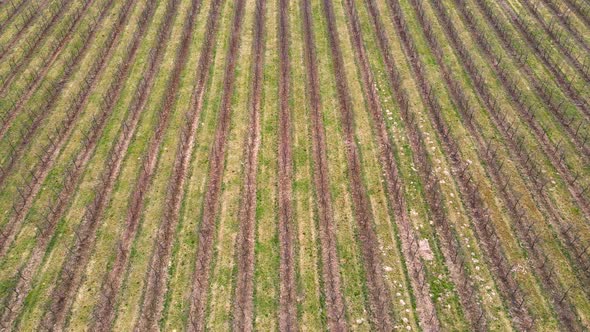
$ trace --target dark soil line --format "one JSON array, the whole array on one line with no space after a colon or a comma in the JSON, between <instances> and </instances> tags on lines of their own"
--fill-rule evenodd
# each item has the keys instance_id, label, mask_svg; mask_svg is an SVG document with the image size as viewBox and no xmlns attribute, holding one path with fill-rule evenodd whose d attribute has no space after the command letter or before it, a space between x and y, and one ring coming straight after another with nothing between
<instances>
[{"instance_id":1,"label":"dark soil line","mask_svg":"<svg viewBox=\"0 0 590 332\"><path fill-rule=\"evenodd\" d=\"M253 297L255 254L254 249L255 240L256 212L256 200L258 156L260 144L260 118L261 98L264 79L263 75L265 42L265 20L266 4L265 0L257 0L256 5L255 32L252 53L253 60L252 73L249 126L245 141L245 146L244 161L245 159L243 186L241 193L242 198L240 204L239 216L240 230L236 244L237 268L237 278L235 292L235 299L233 303L233 317L232 326L235 331L253 331L254 310Z\"/></svg>"},{"instance_id":2,"label":"dark soil line","mask_svg":"<svg viewBox=\"0 0 590 332\"><path fill-rule=\"evenodd\" d=\"M559 64L555 64L550 58L543 56L542 49L539 45L541 44L535 42L537 38L533 38L525 31L531 31L527 29L529 28L522 25L522 19L518 16L517 23L523 36L547 66L564 93L570 98L573 103L586 117L586 119L590 118L590 111L588 101L569 84L570 80L567 80ZM543 30L552 40L555 48L559 49L561 54L565 56L566 60L577 72L582 73L582 76L589 77L582 69L582 63L571 54L571 48L567 46L559 35L548 25L535 6L533 6L529 0L521 0L532 15L535 21L540 25ZM510 7L510 13L514 13Z\"/></svg>"},{"instance_id":3,"label":"dark soil line","mask_svg":"<svg viewBox=\"0 0 590 332\"><path fill-rule=\"evenodd\" d=\"M544 178L540 179L538 174L542 174L541 170L526 149L519 148L517 141L523 138L518 131L501 116L502 112L499 108L497 101L489 89L487 85L477 82L482 82L480 73L454 27L450 18L439 2L431 2L436 11L447 36L451 41L464 69L470 75L480 99L487 109L506 142L508 150L511 156L520 163L520 170L526 178L525 183L530 192L538 201L555 229L559 231L557 235L570 251L576 254L576 256L568 255L571 262L583 268L590 264L587 260L582 259L579 248L572 244L572 240L565 231L568 223L562 219L556 207L543 189L548 180ZM472 115L465 110L462 114L467 127L476 133L482 131L472 120ZM484 138L479 138L480 152L491 150L490 143L484 143ZM589 277L578 271L577 275L582 283L590 281ZM486 152L484 160L494 156ZM451 82L450 87L457 86ZM469 103L458 103L465 106ZM497 163L495 160L487 164ZM454 89L459 91L458 86Z\"/></svg>"},{"instance_id":4,"label":"dark soil line","mask_svg":"<svg viewBox=\"0 0 590 332\"><path fill-rule=\"evenodd\" d=\"M76 239L63 265L57 286L53 289L50 304L40 324L41 328L58 326L61 330L66 323L66 316L74 301L76 292L82 280L83 274L96 240L96 232L101 223L102 216L110 200L112 191L128 149L137 128L140 116L144 110L162 60L167 45L178 8L179 0L171 0L167 5L162 24L159 29L155 47L142 76L144 80L139 84L127 118L123 125L118 138L110 152L93 201L86 211L82 221L76 232ZM135 35L134 42L121 71L122 77L126 77L135 59L141 38L146 32L147 24L142 24L140 32ZM108 108L113 109L124 85L125 79L115 80L109 91L116 91ZM156 5L148 4L150 8ZM150 12L156 10L151 8Z\"/></svg>"},{"instance_id":5,"label":"dark soil line","mask_svg":"<svg viewBox=\"0 0 590 332\"><path fill-rule=\"evenodd\" d=\"M305 0L300 3L303 20L305 61L307 72L307 87L310 109L314 187L315 185L320 230L319 237L321 246L322 276L326 305L328 328L332 331L343 331L347 330L345 306L341 288L339 261L337 249L336 228L333 212L334 210L330 192L329 171L326 140L321 111L320 87L313 25L309 0Z\"/></svg>"},{"instance_id":6,"label":"dark soil line","mask_svg":"<svg viewBox=\"0 0 590 332\"><path fill-rule=\"evenodd\" d=\"M6 56L12 51L14 50L14 46L16 42L20 40L22 35L31 25L44 10L48 5L49 0L41 0L41 3L30 9L27 13L28 16L25 21L19 29L17 33L12 37L8 43L0 48L0 62L4 61Z\"/></svg>"},{"instance_id":7,"label":"dark soil line","mask_svg":"<svg viewBox=\"0 0 590 332\"><path fill-rule=\"evenodd\" d=\"M155 170L159 153L165 130L168 126L171 113L174 108L180 83L180 77L188 59L188 53L194 30L195 19L201 7L202 1L192 1L191 8L183 27L182 40L176 55L176 59L162 108L154 135L151 139L148 150L143 161L138 180L134 188L127 212L126 224L123 232L119 238L116 256L112 265L102 284L100 298L93 314L93 319L90 331L104 331L110 329L115 317L116 299L124 279L126 269L128 269L130 251L138 230L144 203L145 195L148 191L153 174Z\"/></svg>"},{"instance_id":8,"label":"dark soil line","mask_svg":"<svg viewBox=\"0 0 590 332\"><path fill-rule=\"evenodd\" d=\"M66 117L49 138L47 147L42 150L46 152L39 158L39 162L31 172L31 179L25 186L25 193L21 195L21 200L13 206L13 213L3 229L0 238L0 257L3 257L13 240L18 230L50 170L73 131L76 120L86 104L91 93L105 69L107 64L113 53L114 46L118 44L120 34L129 15L130 7L136 1L129 1L121 12L115 29L111 31L109 38L86 78L82 87L76 98L67 111ZM16 151L23 151L28 141L32 140L33 134L39 126L42 119L54 108L58 93L47 103L48 108L40 108L42 111L32 124L22 143ZM14 165L16 157L12 157L10 165ZM0 186L5 178L0 176ZM86 145L91 143L88 137Z\"/></svg>"},{"instance_id":9,"label":"dark soil line","mask_svg":"<svg viewBox=\"0 0 590 332\"><path fill-rule=\"evenodd\" d=\"M13 5L13 10L7 17L4 21L4 22L0 24L0 34L1 36L4 32L7 26L11 26L13 21L18 15L26 6L30 1L31 0L22 0L19 4L15 5L11 2L12 7Z\"/></svg>"},{"instance_id":10,"label":"dark soil line","mask_svg":"<svg viewBox=\"0 0 590 332\"><path fill-rule=\"evenodd\" d=\"M368 195L363 183L361 172L360 152L355 142L353 111L344 68L343 58L331 0L324 0L324 15L326 20L330 45L332 52L333 63L341 115L341 123L344 135L351 192L354 206L353 210L358 226L358 238L364 260L364 266L369 294L369 308L372 325L379 330L392 330L394 324L392 314L390 310L392 302L389 290L386 285L382 273L381 255L378 246L378 240L372 225L372 213Z\"/></svg>"},{"instance_id":11,"label":"dark soil line","mask_svg":"<svg viewBox=\"0 0 590 332\"><path fill-rule=\"evenodd\" d=\"M486 254L485 257L490 267L490 271L495 275L498 281L497 285L504 298L508 300L507 304L513 320L513 324L520 329L526 329L532 325L533 320L528 311L523 305L525 300L518 284L510 272L510 267L487 210L486 204L481 195L477 184L472 181L472 176L467 168L468 164L462 161L455 141L450 139L448 129L440 117L440 107L430 85L425 76L424 67L411 37L401 9L397 1L389 0L388 3L392 20L395 24L405 53L414 73L421 97L430 114L430 119L441 140L443 149L446 157L451 166L451 171L457 181L458 187L479 239Z\"/></svg>"},{"instance_id":12,"label":"dark soil line","mask_svg":"<svg viewBox=\"0 0 590 332\"><path fill-rule=\"evenodd\" d=\"M435 223L437 233L441 238L441 249L445 258L446 264L455 285L462 305L465 310L467 318L473 329L482 331L487 329L487 321L482 307L474 295L475 291L473 281L465 267L464 255L458 255L462 251L460 242L453 236L447 215L443 207L440 185L440 181L433 170L427 153L427 149L417 123L408 117L409 112L408 95L401 85L401 78L391 50L389 39L385 33L383 25L379 17L379 12L375 5L374 1L366 1L377 36L378 43L385 63L390 84L395 93L396 99L401 110L401 115L407 130L407 135L413 152L412 157L425 187L424 195Z\"/></svg>"},{"instance_id":13,"label":"dark soil line","mask_svg":"<svg viewBox=\"0 0 590 332\"><path fill-rule=\"evenodd\" d=\"M21 95L8 112L3 115L0 130L0 139L2 139L25 104L33 94L38 89L46 75L61 53L67 44L73 37L72 35L76 28L80 22L83 15L81 12L72 23L68 31L54 49L52 53L49 57L42 65L42 69L34 74L34 78L24 90L25 92ZM99 17L96 21L96 28L89 29L88 36L82 47L83 49L81 53L87 48L95 32L101 24L107 13L114 1L113 0L109 0L104 6ZM95 0L90 0L87 4L91 3ZM66 67L66 73L68 70Z\"/></svg>"},{"instance_id":14,"label":"dark soil line","mask_svg":"<svg viewBox=\"0 0 590 332\"><path fill-rule=\"evenodd\" d=\"M108 117L114 107L105 107L98 117L94 126L95 130L90 133L88 138L88 142L77 156L64 178L64 187L55 200L49 207L49 211L45 216L44 224L39 227L36 245L31 254L28 260L19 272L19 278L13 291L6 303L6 308L2 315L2 321L9 327L13 325L17 317L27 295L30 291L32 286L34 276L46 254L45 251L51 240L58 223L66 209L73 194L76 188L76 184L82 175L86 165L92 156L100 135ZM146 9L144 13L145 20L144 24L148 22L149 13ZM128 3L128 8L135 4L135 0ZM43 177L46 176L49 168L46 168ZM119 22L120 27L126 19ZM112 104L117 99L112 98ZM113 96L116 90L112 90ZM36 187L36 192L40 189Z\"/></svg>"},{"instance_id":15,"label":"dark soil line","mask_svg":"<svg viewBox=\"0 0 590 332\"><path fill-rule=\"evenodd\" d=\"M28 47L23 56L18 59L18 63L13 67L11 69L7 76L2 78L2 84L0 87L0 97L4 98L8 89L16 76L18 74L29 64L33 57L38 53L59 20L65 16L69 17L73 17L71 25L63 39L68 40L71 33L75 28L89 8L93 4L94 0L85 0L84 5L73 13L69 14L65 14L69 7L71 6L72 0L67 0L52 17L50 21L45 26L42 31L38 33L34 41L28 45ZM58 44L63 44L63 41ZM58 46L57 49L62 49Z\"/></svg>"},{"instance_id":16,"label":"dark soil line","mask_svg":"<svg viewBox=\"0 0 590 332\"><path fill-rule=\"evenodd\" d=\"M590 204L587 199L583 194L583 190L577 180L577 175L573 175L564 161L564 154L559 148L559 144L554 144L546 133L543 127L525 103L516 90L516 85L510 80L509 75L506 71L499 68L499 59L491 50L490 44L488 40L483 34L479 33L471 12L467 11L463 0L455 0L457 4L457 8L461 9L461 16L464 22L468 27L471 34L475 38L483 53L488 59L492 65L491 67L500 79L502 87L504 88L510 97L515 109L528 126L538 141L544 153L565 181L566 186L586 216L590 217ZM509 124L496 102L493 102L494 107L490 109L490 113L502 123L511 128L516 128L513 124ZM479 79L475 79L475 81L483 81L482 75L478 75ZM518 147L522 144L516 137L515 139ZM520 147L518 150L525 150ZM539 177L541 175L536 175L535 178ZM492 103L491 98L489 103Z\"/></svg>"},{"instance_id":17,"label":"dark soil line","mask_svg":"<svg viewBox=\"0 0 590 332\"><path fill-rule=\"evenodd\" d=\"M410 282L412 286L421 327L425 330L432 331L440 330L440 323L437 317L435 307L430 296L430 289L427 279L425 267L419 255L419 239L415 232L407 213L408 208L405 199L403 188L403 181L399 174L397 163L395 159L392 145L383 116L383 109L376 88L375 80L373 76L362 37L362 32L354 3L349 0L345 0L346 15L349 22L349 34L362 79L362 85L368 105L368 110L372 119L373 134L380 149L379 156L384 173L384 177L390 205L393 210L401 244L402 253L409 272Z\"/></svg>"},{"instance_id":18,"label":"dark soil line","mask_svg":"<svg viewBox=\"0 0 590 332\"><path fill-rule=\"evenodd\" d=\"M586 161L590 161L590 145L578 135L577 128L570 123L571 121L564 116L564 112L548 92L546 92L547 87L539 81L525 61L520 61L514 48L510 40L506 30L501 28L502 26L497 16L492 15L492 10L489 5L485 0L475 0L477 4L484 16L503 44L506 50L523 71L528 81L536 91L536 93L544 102L546 107L553 113L555 117L564 128L571 140L573 145L581 152L580 157ZM465 8L459 7L460 11L465 11ZM496 64L499 66L501 61ZM519 98L521 97L519 91Z\"/></svg>"},{"instance_id":19,"label":"dark soil line","mask_svg":"<svg viewBox=\"0 0 590 332\"><path fill-rule=\"evenodd\" d=\"M535 262L532 266L536 273L543 276L540 283L542 288L553 297L556 310L566 328L572 331L579 330L579 326L575 322L576 316L569 306L564 305L562 301L557 300L565 291L550 276L549 269L552 265L540 261L541 257L547 257L541 245L535 246L538 239L536 234L531 235L530 230L525 227L516 227L517 236L528 245L529 256ZM491 176L492 181L502 194L501 198L509 208L511 218L520 226L524 226L523 218L525 213L519 205L520 193L515 191L507 180L508 176L502 172L499 159L495 153L491 153L480 132L473 122L465 124L478 148L478 157L490 166L485 167ZM413 6L417 12L431 50L436 60L453 100L462 114L467 116L471 111L468 106L469 102L460 85L451 72L444 61L445 56L427 18L424 14L422 3L418 0L413 0ZM439 17L447 14L438 9L437 13ZM539 224L538 220L533 222Z\"/></svg>"},{"instance_id":20,"label":"dark soil line","mask_svg":"<svg viewBox=\"0 0 590 332\"><path fill-rule=\"evenodd\" d=\"M240 33L243 23L245 1L241 0L237 3L233 20L228 53L224 75L223 89L217 129L215 135L215 139L209 157L210 164L208 174L208 181L203 202L203 213L198 232L198 247L197 247L195 268L193 276L191 300L189 312L189 322L188 331L203 331L205 327L205 309L208 299L209 279L216 227L216 219L220 205L218 201L221 191L221 185L223 173L227 138L229 134L232 110L231 101L234 89L236 60L239 55L241 39ZM188 167L188 158L184 158L182 164L182 179L186 178L186 171ZM183 195L175 195L179 202ZM190 156L190 152L185 155Z\"/></svg>"},{"instance_id":21,"label":"dark soil line","mask_svg":"<svg viewBox=\"0 0 590 332\"><path fill-rule=\"evenodd\" d=\"M586 42L584 38L578 30L571 23L571 19L569 14L564 12L554 3L550 0L542 0L545 6L550 10L553 15L551 20L553 23L554 17L559 20L561 24L574 38L578 44L584 48L586 52L590 52L590 46Z\"/></svg>"},{"instance_id":22,"label":"dark soil line","mask_svg":"<svg viewBox=\"0 0 590 332\"><path fill-rule=\"evenodd\" d=\"M289 0L279 0L279 19L278 34L280 62L279 91L278 134L279 138L278 151L278 219L280 268L279 275L280 282L279 289L279 329L283 331L293 331L298 329L297 318L297 288L295 272L294 233L292 195L293 168L292 145L292 128L291 109L289 105L290 91L291 70L289 53L290 35L288 12Z\"/></svg>"},{"instance_id":23,"label":"dark soil line","mask_svg":"<svg viewBox=\"0 0 590 332\"><path fill-rule=\"evenodd\" d=\"M163 219L160 225L154 244L154 248L150 261L150 267L145 278L146 282L140 312L140 316L136 324L135 330L140 331L157 328L157 324L163 309L163 300L165 292L174 231L178 222L180 207L190 160L194 146L194 142L202 108L206 85L208 78L213 53L215 49L219 24L219 16L224 0L216 0L211 6L207 22L207 31L196 74L197 80L190 102L189 110L186 114L187 119L186 124L182 131L172 177L167 195Z\"/></svg>"}]
</instances>

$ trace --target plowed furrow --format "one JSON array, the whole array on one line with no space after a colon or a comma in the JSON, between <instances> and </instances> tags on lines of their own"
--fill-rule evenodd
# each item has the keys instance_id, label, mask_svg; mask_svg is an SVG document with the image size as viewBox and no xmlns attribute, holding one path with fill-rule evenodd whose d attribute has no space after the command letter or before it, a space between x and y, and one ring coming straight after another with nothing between
<instances>
[{"instance_id":1,"label":"plowed furrow","mask_svg":"<svg viewBox=\"0 0 590 332\"><path fill-rule=\"evenodd\" d=\"M255 255L254 251L255 233L256 189L258 158L260 143L260 119L261 97L263 86L263 74L265 42L265 18L266 4L265 0L258 0L256 3L255 34L253 48L252 82L251 92L249 126L246 138L244 158L245 162L244 171L244 183L241 194L242 198L240 205L239 215L240 229L236 246L237 256L237 277L235 295L233 303L233 328L237 331L251 331L253 327L253 288Z\"/></svg>"},{"instance_id":2,"label":"plowed furrow","mask_svg":"<svg viewBox=\"0 0 590 332\"><path fill-rule=\"evenodd\" d=\"M126 223L118 242L116 257L102 284L101 291L101 296L94 311L92 324L89 330L96 331L104 331L111 328L115 315L116 299L124 279L125 271L128 267L131 247L136 236L139 226L139 222L144 205L144 199L147 192L157 164L157 159L168 123L175 104L180 83L180 76L188 59L188 53L194 30L195 19L201 7L201 1L193 1L187 19L184 24L181 44L177 52L173 72L166 91L166 95L155 132L150 142L147 154L145 156L137 183L135 185L127 213Z\"/></svg>"},{"instance_id":3,"label":"plowed furrow","mask_svg":"<svg viewBox=\"0 0 590 332\"><path fill-rule=\"evenodd\" d=\"M317 64L315 41L309 0L304 0L301 4L302 18L303 16L305 62L307 71L307 80L308 94L311 118L313 169L314 184L317 194L318 217L319 221L322 267L322 274L327 312L328 327L332 331L342 331L347 330L344 301L341 289L341 283L335 231L336 227L333 212L333 205L330 192L328 161L326 152L327 147L321 111L320 86Z\"/></svg>"},{"instance_id":4,"label":"plowed furrow","mask_svg":"<svg viewBox=\"0 0 590 332\"><path fill-rule=\"evenodd\" d=\"M219 17L223 0L216 0L212 5L208 16L207 29L204 45L200 55L197 73L197 81L191 97L190 108L187 114L187 122L181 133L178 151L175 160L173 173L167 195L163 219L157 232L156 237L144 288L144 295L140 311L140 316L136 324L135 331L142 331L155 328L162 311L163 300L166 289L166 283L168 272L168 262L171 254L174 231L178 222L179 213L190 159L194 146L194 141L203 104L206 83L208 78L212 56L216 43L219 24Z\"/></svg>"},{"instance_id":5,"label":"plowed furrow","mask_svg":"<svg viewBox=\"0 0 590 332\"><path fill-rule=\"evenodd\" d=\"M335 74L335 78L341 115L341 124L343 129L351 191L353 203L354 215L358 225L358 236L364 262L365 276L369 293L369 307L372 323L377 329L389 331L393 329L393 321L390 309L392 303L390 294L382 275L382 267L380 256L378 239L372 227L372 212L367 192L362 181L360 155L355 140L353 112L350 94L344 69L344 63L331 0L324 0L324 14L326 21Z\"/></svg>"}]
</instances>

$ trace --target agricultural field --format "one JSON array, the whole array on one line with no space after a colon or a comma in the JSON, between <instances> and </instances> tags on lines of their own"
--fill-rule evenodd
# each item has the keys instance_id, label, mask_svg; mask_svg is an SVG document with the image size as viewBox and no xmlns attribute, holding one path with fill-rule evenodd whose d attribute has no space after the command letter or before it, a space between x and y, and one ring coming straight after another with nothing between
<instances>
[{"instance_id":1,"label":"agricultural field","mask_svg":"<svg viewBox=\"0 0 590 332\"><path fill-rule=\"evenodd\" d=\"M1 0L0 5L0 331L225 331L229 330L332 331L590 331L590 0Z\"/></svg>"}]
</instances>

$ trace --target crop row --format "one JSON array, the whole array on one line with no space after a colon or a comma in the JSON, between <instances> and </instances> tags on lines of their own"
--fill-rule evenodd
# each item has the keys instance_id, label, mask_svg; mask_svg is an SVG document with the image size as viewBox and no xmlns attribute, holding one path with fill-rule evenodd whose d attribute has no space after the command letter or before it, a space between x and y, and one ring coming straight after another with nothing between
<instances>
[{"instance_id":1,"label":"crop row","mask_svg":"<svg viewBox=\"0 0 590 332\"><path fill-rule=\"evenodd\" d=\"M428 330L559 329L578 331L588 328L590 265L590 183L587 166L590 158L589 42L590 6L582 0L555 1L421 0L223 1L162 0L149 2L101 0L16 0L0 5L0 148L0 207L6 209L0 222L0 270L0 329L76 329L81 323L91 330L222 329L313 329L346 330L364 326L375 330L418 329Z\"/></svg>"}]
</instances>

